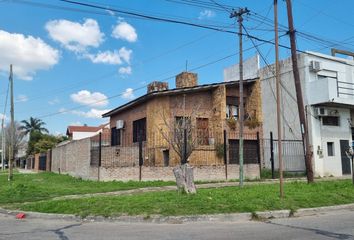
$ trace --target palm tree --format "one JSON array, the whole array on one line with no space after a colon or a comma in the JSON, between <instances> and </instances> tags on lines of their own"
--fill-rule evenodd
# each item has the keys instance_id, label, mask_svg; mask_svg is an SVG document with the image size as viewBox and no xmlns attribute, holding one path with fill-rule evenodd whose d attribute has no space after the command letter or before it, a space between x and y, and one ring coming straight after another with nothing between
<instances>
[{"instance_id":1,"label":"palm tree","mask_svg":"<svg viewBox=\"0 0 354 240\"><path fill-rule=\"evenodd\" d=\"M22 120L21 123L23 124L20 128L20 130L23 130L25 135L29 134L31 135L34 131L42 133L43 132L48 133L48 130L42 126L46 125L45 124L41 119L30 117L29 121L25 120Z\"/></svg>"},{"instance_id":2,"label":"palm tree","mask_svg":"<svg viewBox=\"0 0 354 240\"><path fill-rule=\"evenodd\" d=\"M34 144L39 141L42 137L42 133L48 133L47 129L43 127L45 124L41 119L35 118L30 117L29 121L25 120L21 120L22 125L19 129L23 131L25 135L29 134L29 138L27 151L27 155L31 155L34 154Z\"/></svg>"}]
</instances>

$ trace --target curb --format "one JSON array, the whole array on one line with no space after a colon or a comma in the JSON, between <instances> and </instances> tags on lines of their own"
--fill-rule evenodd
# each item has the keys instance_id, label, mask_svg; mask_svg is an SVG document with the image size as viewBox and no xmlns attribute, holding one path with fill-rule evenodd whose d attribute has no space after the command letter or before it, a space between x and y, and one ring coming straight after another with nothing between
<instances>
[{"instance_id":1,"label":"curb","mask_svg":"<svg viewBox=\"0 0 354 240\"><path fill-rule=\"evenodd\" d=\"M125 216L113 217L91 216L83 218L70 214L62 214L44 213L20 211L26 214L26 219L46 219L63 220L83 222L113 222L136 223L155 223L160 224L164 223L171 224L181 224L191 222L235 222L239 221L262 220L285 218L295 217L314 216L328 213L340 210L354 210L354 203L350 204L313 208L305 208L294 211L290 210L279 210L249 213L216 214L210 215L179 216L166 216L166 217L158 215L144 216ZM20 212L0 208L0 214L3 214L11 216L15 216Z\"/></svg>"}]
</instances>

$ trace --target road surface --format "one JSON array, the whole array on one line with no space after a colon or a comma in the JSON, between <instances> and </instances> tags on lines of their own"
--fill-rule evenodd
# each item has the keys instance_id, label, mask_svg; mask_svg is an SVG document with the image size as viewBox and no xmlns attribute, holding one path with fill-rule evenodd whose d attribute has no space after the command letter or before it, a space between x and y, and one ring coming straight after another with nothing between
<instances>
[{"instance_id":1,"label":"road surface","mask_svg":"<svg viewBox=\"0 0 354 240\"><path fill-rule=\"evenodd\" d=\"M203 240L214 239L222 240L231 239L284 239L288 240L293 239L338 239L343 240L350 239L354 239L354 211L346 210L333 212L319 215L296 218L280 219L274 219L266 222L252 221L226 222L201 222L177 224L126 223L108 222L80 222L64 220L32 219L18 220L11 216L0 214L0 239L8 240L17 239L25 240L29 239L62 240L89 240L100 239L149 240L151 239L156 240L199 239Z\"/></svg>"}]
</instances>

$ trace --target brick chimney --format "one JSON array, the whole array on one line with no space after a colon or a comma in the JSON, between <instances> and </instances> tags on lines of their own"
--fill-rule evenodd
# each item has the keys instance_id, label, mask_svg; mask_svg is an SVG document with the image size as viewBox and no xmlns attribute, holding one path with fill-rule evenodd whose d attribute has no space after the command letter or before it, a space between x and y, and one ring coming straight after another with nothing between
<instances>
[{"instance_id":1,"label":"brick chimney","mask_svg":"<svg viewBox=\"0 0 354 240\"><path fill-rule=\"evenodd\" d=\"M167 82L163 82L155 81L148 84L147 89L147 93L158 91L168 90L168 84Z\"/></svg>"},{"instance_id":2,"label":"brick chimney","mask_svg":"<svg viewBox=\"0 0 354 240\"><path fill-rule=\"evenodd\" d=\"M176 76L176 88L182 88L189 87L193 87L198 85L198 77L196 73L186 72L182 72Z\"/></svg>"}]
</instances>

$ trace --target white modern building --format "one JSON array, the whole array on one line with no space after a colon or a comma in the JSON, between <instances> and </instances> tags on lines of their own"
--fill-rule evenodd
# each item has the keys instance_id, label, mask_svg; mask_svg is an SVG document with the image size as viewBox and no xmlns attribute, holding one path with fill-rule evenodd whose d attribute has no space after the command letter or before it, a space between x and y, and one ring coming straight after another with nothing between
<instances>
[{"instance_id":1,"label":"white modern building","mask_svg":"<svg viewBox=\"0 0 354 240\"><path fill-rule=\"evenodd\" d=\"M303 94L303 98L306 110L306 115L309 128L309 133L310 143L313 149L313 166L316 176L341 176L347 174L351 174L351 164L346 152L352 144L354 127L352 123L354 120L354 61L351 59L336 57L313 52L307 52L298 54L298 62ZM297 141L301 140L301 136L292 66L291 57L280 62L281 79L282 85L281 89L282 127L282 137L287 141ZM276 112L275 81L274 75L275 65L259 69L258 73L261 79L262 95L262 107L264 116L263 121L263 136L268 136L269 132L273 132L273 136L277 137ZM297 166L304 167L304 161L300 154Z\"/></svg>"}]
</instances>

